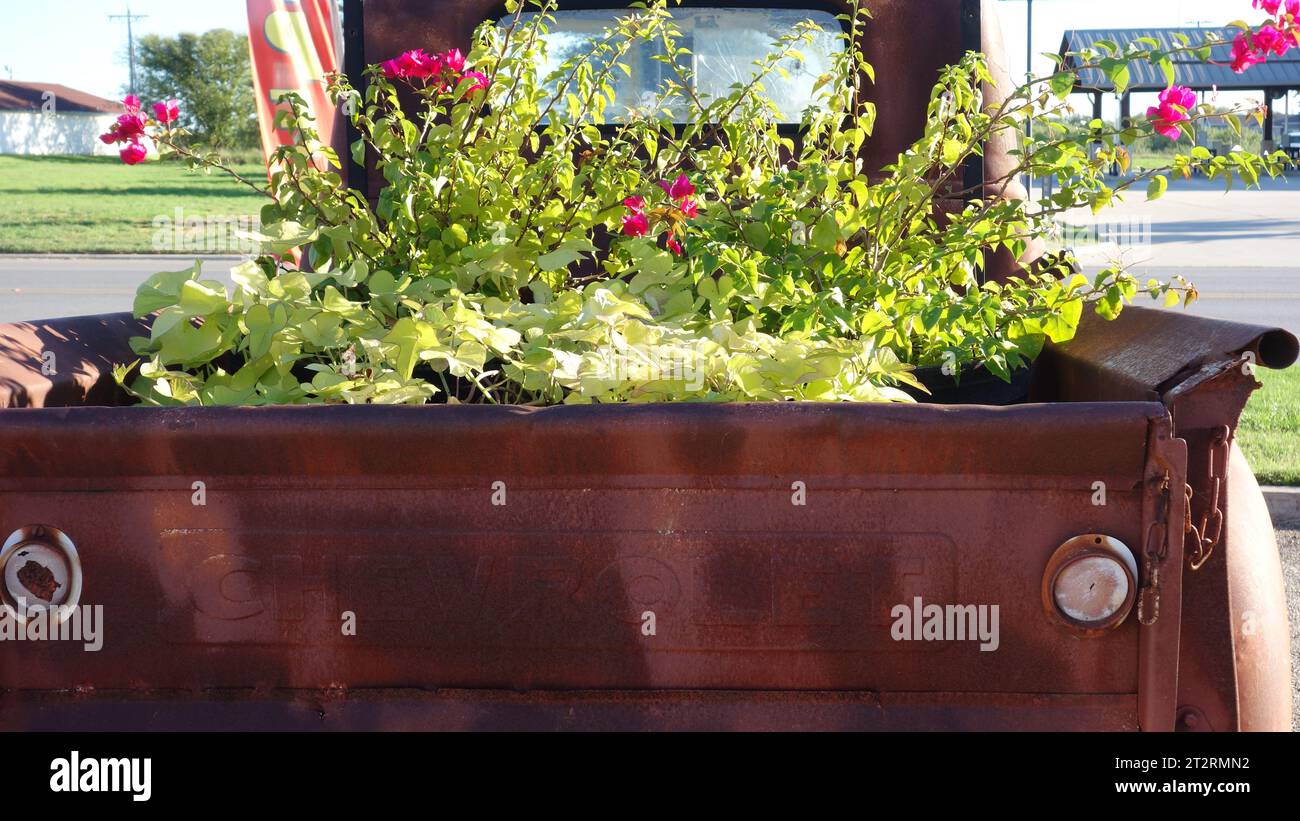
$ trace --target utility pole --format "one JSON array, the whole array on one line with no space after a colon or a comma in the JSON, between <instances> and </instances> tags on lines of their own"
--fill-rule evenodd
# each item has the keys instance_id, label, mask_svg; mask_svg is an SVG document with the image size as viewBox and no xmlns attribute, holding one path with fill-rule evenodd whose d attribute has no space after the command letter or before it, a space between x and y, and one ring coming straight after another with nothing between
<instances>
[{"instance_id":1,"label":"utility pole","mask_svg":"<svg viewBox=\"0 0 1300 821\"><path fill-rule=\"evenodd\" d=\"M145 19L149 15L132 14L128 5L125 15L109 15L110 21L126 19L128 34L129 80L129 92L134 94L136 90L136 70L135 43L133 31L133 23L137 20Z\"/></svg>"}]
</instances>

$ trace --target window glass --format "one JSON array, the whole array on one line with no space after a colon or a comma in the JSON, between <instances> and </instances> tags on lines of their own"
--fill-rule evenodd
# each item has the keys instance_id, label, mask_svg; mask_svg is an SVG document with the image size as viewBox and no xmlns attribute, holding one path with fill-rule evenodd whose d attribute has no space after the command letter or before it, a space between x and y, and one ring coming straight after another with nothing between
<instances>
[{"instance_id":1,"label":"window glass","mask_svg":"<svg viewBox=\"0 0 1300 821\"><path fill-rule=\"evenodd\" d=\"M799 123L804 110L814 102L814 87L818 78L831 70L835 57L845 50L840 22L829 12L807 9L775 8L748 9L693 7L672 9L673 18L682 35L679 45L691 51L697 94L706 102L730 93L734 85L747 83L756 75L755 62L773 53L773 43L803 21L811 20L824 30L815 34L813 42L796 47L804 59L789 59L781 64L788 76L773 71L763 81L764 89L786 123ZM652 109L662 80L673 74L673 68L654 58L664 53L659 44L641 43L622 59L631 71L630 76L618 69L611 75L617 90L615 104L606 110L606 120L624 120L630 108ZM546 35L547 58L540 75L547 76L597 38L620 16L630 13L625 9L560 10Z\"/></svg>"}]
</instances>

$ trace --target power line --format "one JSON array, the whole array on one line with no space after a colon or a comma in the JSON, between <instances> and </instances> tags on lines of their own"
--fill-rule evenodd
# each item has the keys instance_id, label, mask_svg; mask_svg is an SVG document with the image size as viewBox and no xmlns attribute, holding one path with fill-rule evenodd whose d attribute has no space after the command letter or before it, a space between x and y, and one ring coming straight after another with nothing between
<instances>
[{"instance_id":1,"label":"power line","mask_svg":"<svg viewBox=\"0 0 1300 821\"><path fill-rule=\"evenodd\" d=\"M129 92L134 94L136 89L136 71L135 42L133 28L134 21L146 19L149 15L132 14L128 5L125 15L109 15L110 21L126 19L128 32L129 66Z\"/></svg>"}]
</instances>

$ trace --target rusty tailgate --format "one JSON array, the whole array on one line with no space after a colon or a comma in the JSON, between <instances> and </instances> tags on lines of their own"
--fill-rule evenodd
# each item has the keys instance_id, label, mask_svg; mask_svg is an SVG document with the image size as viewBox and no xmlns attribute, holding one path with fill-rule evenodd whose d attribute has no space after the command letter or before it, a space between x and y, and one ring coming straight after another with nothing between
<instances>
[{"instance_id":1,"label":"rusty tailgate","mask_svg":"<svg viewBox=\"0 0 1300 821\"><path fill-rule=\"evenodd\" d=\"M1106 636L1079 639L1047 619L1038 595L1044 564L1061 542L1083 533L1107 533L1139 551L1153 499L1147 453L1156 431L1167 430L1166 411L1159 403L1119 402L1094 405L1029 405L1010 408L771 405L520 409L487 407L199 409L83 408L5 411L0 429L0 528L53 525L75 540L85 576L82 603L104 605L104 647L95 653L67 643L0 643L0 683L9 690L200 690L210 688L397 688L847 691L1133 695L1139 690L1139 628L1134 618ZM920 597L925 603L999 605L1001 641L993 653L972 642L903 642L891 638L891 608ZM1098 480L1110 488L1105 506L1093 504ZM343 635L345 613L356 614L357 635Z\"/></svg>"}]
</instances>

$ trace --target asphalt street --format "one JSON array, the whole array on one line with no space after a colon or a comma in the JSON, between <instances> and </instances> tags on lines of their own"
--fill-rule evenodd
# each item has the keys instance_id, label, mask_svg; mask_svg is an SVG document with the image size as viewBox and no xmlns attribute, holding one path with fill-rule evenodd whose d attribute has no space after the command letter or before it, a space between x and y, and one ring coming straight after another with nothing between
<instances>
[{"instance_id":1,"label":"asphalt street","mask_svg":"<svg viewBox=\"0 0 1300 821\"><path fill-rule=\"evenodd\" d=\"M193 263L193 257L96 256L92 257L63 256L31 257L0 255L0 323L131 310L136 287L148 276L161 271L185 269ZM240 261L235 257L205 258L204 275L231 284L229 269Z\"/></svg>"}]
</instances>

